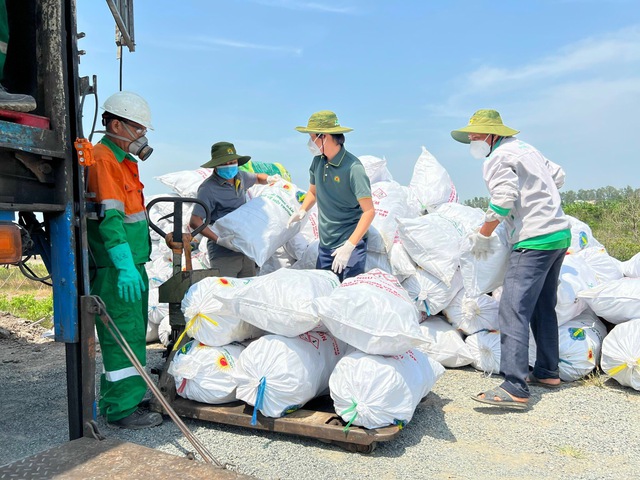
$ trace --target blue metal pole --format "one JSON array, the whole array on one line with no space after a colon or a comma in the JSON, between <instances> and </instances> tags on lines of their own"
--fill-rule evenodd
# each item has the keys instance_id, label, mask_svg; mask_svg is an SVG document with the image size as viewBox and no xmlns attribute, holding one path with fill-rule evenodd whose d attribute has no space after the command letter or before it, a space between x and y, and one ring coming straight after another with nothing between
<instances>
[{"instance_id":1,"label":"blue metal pole","mask_svg":"<svg viewBox=\"0 0 640 480\"><path fill-rule=\"evenodd\" d=\"M63 213L53 216L50 222L50 235L52 250L55 254L51 259L53 288L54 320L55 340L61 342L74 343L79 341L78 294L77 281L74 224L75 220L71 203L69 203Z\"/></svg>"}]
</instances>

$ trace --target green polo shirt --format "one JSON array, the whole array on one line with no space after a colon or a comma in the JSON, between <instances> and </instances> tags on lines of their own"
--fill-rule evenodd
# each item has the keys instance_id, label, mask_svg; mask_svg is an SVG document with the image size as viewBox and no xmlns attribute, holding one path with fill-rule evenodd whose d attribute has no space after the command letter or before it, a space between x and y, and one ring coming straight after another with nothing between
<instances>
[{"instance_id":1,"label":"green polo shirt","mask_svg":"<svg viewBox=\"0 0 640 480\"><path fill-rule=\"evenodd\" d=\"M345 243L354 231L363 213L358 200L365 198L371 198L371 191L370 182L363 166L359 160L342 146L340 150L334 158L330 160L323 156L314 157L310 169L310 184L315 186L318 211L320 246L326 248L334 249Z\"/></svg>"}]
</instances>

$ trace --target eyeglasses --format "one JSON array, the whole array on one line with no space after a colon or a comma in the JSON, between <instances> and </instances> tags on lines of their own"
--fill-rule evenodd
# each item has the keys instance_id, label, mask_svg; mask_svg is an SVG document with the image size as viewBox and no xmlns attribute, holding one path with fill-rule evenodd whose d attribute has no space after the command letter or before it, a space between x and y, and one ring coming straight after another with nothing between
<instances>
[{"instance_id":1,"label":"eyeglasses","mask_svg":"<svg viewBox=\"0 0 640 480\"><path fill-rule=\"evenodd\" d=\"M127 121L126 121L122 123L124 123L134 128L135 133L140 136L145 136L147 132L147 128Z\"/></svg>"}]
</instances>

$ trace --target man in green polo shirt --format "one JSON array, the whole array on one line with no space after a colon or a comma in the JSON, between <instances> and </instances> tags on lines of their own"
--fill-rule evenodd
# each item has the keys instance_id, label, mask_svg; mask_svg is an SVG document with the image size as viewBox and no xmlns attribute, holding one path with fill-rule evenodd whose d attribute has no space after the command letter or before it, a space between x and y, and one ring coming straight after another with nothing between
<instances>
[{"instance_id":1,"label":"man in green polo shirt","mask_svg":"<svg viewBox=\"0 0 640 480\"><path fill-rule=\"evenodd\" d=\"M335 113L327 110L314 113L310 118L306 127L298 126L296 130L310 135L308 146L314 156L310 169L310 185L301 208L289 219L289 225L303 219L307 212L317 201L318 205L319 233L320 241L316 269L332 269L341 280L352 277L364 272L367 248L367 232L375 215L369 179L361 162L344 148L344 133L352 131L351 128L341 126Z\"/></svg>"},{"instance_id":2,"label":"man in green polo shirt","mask_svg":"<svg viewBox=\"0 0 640 480\"><path fill-rule=\"evenodd\" d=\"M550 388L559 386L559 349L557 317L555 312L558 280L563 259L571 240L569 221L562 210L559 189L563 184L565 175L563 169L547 159L534 147L514 137L519 132L504 125L498 112L494 110L479 110L471 118L468 126L451 132L453 139L470 145L470 153L475 159L484 160L483 175L491 197L483 226L470 237L472 244L472 254L481 259L491 253L489 238L499 223L503 221L509 242L512 247L499 306L499 322L501 337L501 360L500 370L505 379L500 386L471 397L477 401L503 407L526 408L530 395L529 384ZM530 327L537 344L536 364L530 374L528 356Z\"/></svg>"}]
</instances>

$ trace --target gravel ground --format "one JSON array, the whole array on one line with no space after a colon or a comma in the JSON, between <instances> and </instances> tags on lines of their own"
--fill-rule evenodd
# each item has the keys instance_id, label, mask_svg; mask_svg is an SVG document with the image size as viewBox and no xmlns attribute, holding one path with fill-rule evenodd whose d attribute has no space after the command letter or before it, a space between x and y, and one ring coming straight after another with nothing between
<instances>
[{"instance_id":1,"label":"gravel ground","mask_svg":"<svg viewBox=\"0 0 640 480\"><path fill-rule=\"evenodd\" d=\"M479 372L467 368L447 371L417 410L412 421L393 441L379 443L372 455L356 454L313 440L191 420L184 422L218 460L236 465L239 472L263 479L428 479L484 479L509 478L608 479L637 478L640 467L640 392L621 387L614 380L577 382L556 390L532 389L531 410L510 412L475 403L469 396L500 383L497 378L486 378ZM41 330L13 317L0 315L0 466L68 441L64 345L42 339ZM147 431L114 430L107 427L101 417L98 421L103 434L181 456L193 449L169 418L163 425ZM148 366L161 366L161 350L151 347L148 352Z\"/></svg>"}]
</instances>

